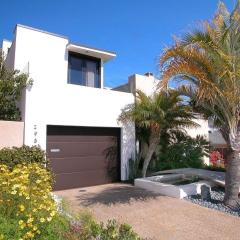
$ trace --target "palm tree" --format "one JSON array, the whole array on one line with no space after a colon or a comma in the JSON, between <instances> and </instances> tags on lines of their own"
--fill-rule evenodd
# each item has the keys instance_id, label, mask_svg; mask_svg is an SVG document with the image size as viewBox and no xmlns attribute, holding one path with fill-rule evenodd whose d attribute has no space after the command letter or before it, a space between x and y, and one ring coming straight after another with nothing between
<instances>
[{"instance_id":1,"label":"palm tree","mask_svg":"<svg viewBox=\"0 0 240 240\"><path fill-rule=\"evenodd\" d=\"M141 91L137 91L135 104L128 105L122 112L119 118L120 121L124 122L129 120L135 122L136 126L145 129L149 132L148 141L148 148L146 153L144 157L144 162L142 172L142 176L145 177L146 175L147 169L150 162L153 154L156 150L159 144L160 138L162 131L168 128L175 129L181 129L188 127L197 126L197 124L192 120L194 117L190 107L185 104L182 100L178 92L172 90L167 91L163 91L156 93L151 97L146 95Z\"/></svg>"},{"instance_id":2,"label":"palm tree","mask_svg":"<svg viewBox=\"0 0 240 240\"><path fill-rule=\"evenodd\" d=\"M228 144L230 151L226 174L225 198L224 200L225 204L232 208L238 207L238 197L240 182L240 117L240 21L240 2L239 0L231 14L229 13L224 4L220 2L215 16L211 22L204 22L198 29L186 34L171 47L165 50L160 59L160 66L162 74L162 79L161 86L166 86L170 80L184 81L181 87L181 91L186 94L193 97L193 101L199 109L203 110L210 117L212 117L215 123L219 128Z\"/></svg>"}]
</instances>

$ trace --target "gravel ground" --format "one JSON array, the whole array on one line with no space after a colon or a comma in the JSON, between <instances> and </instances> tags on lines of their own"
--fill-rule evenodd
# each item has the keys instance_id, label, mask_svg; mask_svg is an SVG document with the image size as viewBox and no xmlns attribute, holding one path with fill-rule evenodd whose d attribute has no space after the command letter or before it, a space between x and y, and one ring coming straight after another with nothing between
<instances>
[{"instance_id":1,"label":"gravel ground","mask_svg":"<svg viewBox=\"0 0 240 240\"><path fill-rule=\"evenodd\" d=\"M190 201L193 203L203 206L208 208L213 209L230 214L235 216L240 217L240 208L238 211L234 211L230 209L223 204L224 194L224 189L220 188L212 188L211 191L211 201L205 201L201 199L201 195L192 195L185 198L185 200Z\"/></svg>"}]
</instances>

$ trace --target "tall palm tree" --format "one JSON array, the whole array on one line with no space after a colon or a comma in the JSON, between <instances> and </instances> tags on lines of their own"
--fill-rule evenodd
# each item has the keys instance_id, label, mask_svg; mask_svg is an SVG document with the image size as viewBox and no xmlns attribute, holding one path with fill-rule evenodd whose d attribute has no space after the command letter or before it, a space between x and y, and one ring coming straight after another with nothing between
<instances>
[{"instance_id":1,"label":"tall palm tree","mask_svg":"<svg viewBox=\"0 0 240 240\"><path fill-rule=\"evenodd\" d=\"M179 81L183 80L181 91L188 95L193 97L193 102L208 115L212 117L216 125L221 131L230 149L229 159L227 167L226 177L225 196L224 203L230 207L234 208L238 207L238 197L240 182L240 108L240 2L239 0L231 14L222 2L219 3L218 9L212 21L203 23L198 29L186 34L181 39L177 40L173 46L165 50L162 55L160 61L160 66L162 73L162 86L166 86L170 79Z\"/></svg>"},{"instance_id":2,"label":"tall palm tree","mask_svg":"<svg viewBox=\"0 0 240 240\"><path fill-rule=\"evenodd\" d=\"M185 104L182 100L179 93L173 90L163 91L156 93L151 97L146 95L141 91L137 91L136 100L135 104L128 105L122 112L119 118L119 120L123 122L128 120L135 122L136 126L145 129L149 131L148 142L148 148L146 153L144 157L144 162L142 172L142 176L145 177L146 175L147 169L150 162L153 154L156 150L159 143L161 134L166 128L177 129L175 130L188 127L197 126L197 124L192 120L194 117L190 107Z\"/></svg>"}]
</instances>

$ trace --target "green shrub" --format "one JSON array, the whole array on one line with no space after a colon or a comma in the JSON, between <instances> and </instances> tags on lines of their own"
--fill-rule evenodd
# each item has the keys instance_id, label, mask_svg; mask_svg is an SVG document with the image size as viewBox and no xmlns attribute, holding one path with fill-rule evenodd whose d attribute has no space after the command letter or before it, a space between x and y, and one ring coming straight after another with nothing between
<instances>
[{"instance_id":1,"label":"green shrub","mask_svg":"<svg viewBox=\"0 0 240 240\"><path fill-rule=\"evenodd\" d=\"M91 239L108 240L140 240L139 236L136 234L128 224L120 224L115 220L109 220L105 226L103 223L97 223L95 219L93 218L92 214L87 211L82 211L76 218L79 222L79 224L74 224L70 227L70 231L68 231L65 235L65 239L70 240L87 240Z\"/></svg>"},{"instance_id":2,"label":"green shrub","mask_svg":"<svg viewBox=\"0 0 240 240\"><path fill-rule=\"evenodd\" d=\"M18 229L18 234L21 234L22 239L33 239L45 231L46 227L53 219L57 212L56 205L50 194L52 190L52 177L50 172L37 163L30 163L32 164L17 165L12 169L5 165L0 165L0 212L7 222L17 221L16 229Z\"/></svg>"},{"instance_id":3,"label":"green shrub","mask_svg":"<svg viewBox=\"0 0 240 240\"><path fill-rule=\"evenodd\" d=\"M209 144L203 137L199 136L195 137L197 138L192 138L188 136L186 136L179 139L175 142L167 145L162 149L159 155L158 159L155 163L155 166L152 166L152 171L155 171L171 169L191 167L194 168L202 168L203 166L203 157L208 155L209 148Z\"/></svg>"},{"instance_id":4,"label":"green shrub","mask_svg":"<svg viewBox=\"0 0 240 240\"><path fill-rule=\"evenodd\" d=\"M65 233L69 231L70 227L69 221L66 217L59 214L58 214L54 216L52 221L47 224L46 225L42 231L41 234L36 237L30 238L33 240L33 239L42 240L70 240L65 238ZM17 240L22 239L22 232L18 230L20 229L18 228L19 226L18 221L19 220L15 219L8 218L0 213L0 240Z\"/></svg>"},{"instance_id":5,"label":"green shrub","mask_svg":"<svg viewBox=\"0 0 240 240\"><path fill-rule=\"evenodd\" d=\"M102 227L100 237L100 239L105 240L113 239L114 240L136 240L140 239L137 234L133 231L130 225L126 224L119 224L115 221L117 220L109 220L105 227Z\"/></svg>"},{"instance_id":6,"label":"green shrub","mask_svg":"<svg viewBox=\"0 0 240 240\"><path fill-rule=\"evenodd\" d=\"M45 166L49 163L45 156L45 153L40 147L36 146L29 146L23 145L22 147L4 148L0 150L0 164L2 164L6 165L11 168L12 168L18 164L22 164L35 163L42 164L40 165Z\"/></svg>"},{"instance_id":7,"label":"green shrub","mask_svg":"<svg viewBox=\"0 0 240 240\"><path fill-rule=\"evenodd\" d=\"M70 224L69 220L66 216L59 214L57 214L50 223L47 224L49 225L46 225L40 236L37 236L36 240L68 240L70 239L66 238L66 232L69 232L70 230Z\"/></svg>"},{"instance_id":8,"label":"green shrub","mask_svg":"<svg viewBox=\"0 0 240 240\"><path fill-rule=\"evenodd\" d=\"M13 218L14 219L5 218L7 217L1 214L3 213L0 213L0 240L10 239L14 240L17 239L21 239L21 235L22 235L18 228L18 220Z\"/></svg>"}]
</instances>

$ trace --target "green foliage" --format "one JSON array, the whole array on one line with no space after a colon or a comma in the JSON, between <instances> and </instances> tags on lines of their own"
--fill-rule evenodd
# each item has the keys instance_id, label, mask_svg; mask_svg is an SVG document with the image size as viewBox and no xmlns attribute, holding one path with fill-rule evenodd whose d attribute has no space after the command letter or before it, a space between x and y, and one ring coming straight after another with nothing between
<instances>
[{"instance_id":1,"label":"green foliage","mask_svg":"<svg viewBox=\"0 0 240 240\"><path fill-rule=\"evenodd\" d=\"M203 166L203 157L208 154L209 148L209 144L203 137L199 136L195 137L197 138L192 138L188 136L180 137L182 138L177 139L177 141L173 143L169 143L168 146L165 142L164 144L164 148L162 148L161 153L160 151L159 157L154 167L154 170L152 166L152 171L156 171L163 170L181 168L189 167L198 168L202 168Z\"/></svg>"},{"instance_id":2,"label":"green foliage","mask_svg":"<svg viewBox=\"0 0 240 240\"><path fill-rule=\"evenodd\" d=\"M103 223L98 224L94 219L90 213L85 211L84 213L80 214L80 218L79 219L81 223L81 234L79 235L81 240L87 240L93 238L93 237L98 239L105 240L140 240L139 236L132 230L132 227L127 224L120 224L115 220L109 220L105 226Z\"/></svg>"},{"instance_id":3,"label":"green foliage","mask_svg":"<svg viewBox=\"0 0 240 240\"><path fill-rule=\"evenodd\" d=\"M136 102L137 103L128 105L124 108L119 118L120 122L131 121L135 122L136 126L140 128L139 130L144 131L145 128L146 135L150 135L159 132L163 129L169 128L173 128L175 129L192 126L197 126L197 124L191 120L195 118L192 112L190 107L184 104L183 100L178 92L174 90L163 91L157 92L152 96L148 96L144 93L138 89L137 93ZM143 134L140 135L143 136Z\"/></svg>"},{"instance_id":4,"label":"green foliage","mask_svg":"<svg viewBox=\"0 0 240 240\"><path fill-rule=\"evenodd\" d=\"M128 224L119 224L114 220L109 220L105 227L102 227L102 230L100 235L100 239L105 240L110 240L108 239L117 240L135 240L140 239L137 235Z\"/></svg>"},{"instance_id":5,"label":"green foliage","mask_svg":"<svg viewBox=\"0 0 240 240\"><path fill-rule=\"evenodd\" d=\"M134 122L137 128L137 135L140 140L144 141L148 144L148 148L146 154L142 155L144 160L143 163L142 176L145 177L147 172L148 166L157 147L161 136L161 133L167 129L178 130L183 129L189 127L194 127L199 126L193 120L195 117L190 106L186 105L178 92L172 89L168 89L157 92L151 96L147 96L146 94L139 90L137 92L136 102L125 107L122 112L119 118L121 122L131 121Z\"/></svg>"},{"instance_id":6,"label":"green foliage","mask_svg":"<svg viewBox=\"0 0 240 240\"><path fill-rule=\"evenodd\" d=\"M28 79L28 75L26 74L20 74L19 71L6 69L4 57L2 52L0 48L0 120L21 120L21 116L19 108L17 107L17 103L20 99L22 92L22 90L28 86L32 85L32 80Z\"/></svg>"},{"instance_id":7,"label":"green foliage","mask_svg":"<svg viewBox=\"0 0 240 240\"><path fill-rule=\"evenodd\" d=\"M66 216L59 214L57 214L50 223L48 223L44 229L41 234L37 239L40 240L68 240L70 239L66 238L66 232L69 232L70 230L70 224L69 220Z\"/></svg>"},{"instance_id":8,"label":"green foliage","mask_svg":"<svg viewBox=\"0 0 240 240\"><path fill-rule=\"evenodd\" d=\"M21 239L21 234L18 228L18 220L16 219L10 219L5 217L1 212L0 214L0 240L10 239L14 240Z\"/></svg>"},{"instance_id":9,"label":"green foliage","mask_svg":"<svg viewBox=\"0 0 240 240\"><path fill-rule=\"evenodd\" d=\"M18 164L29 163L38 163L44 166L49 163L45 156L45 153L40 147L36 146L28 146L24 145L21 147L5 148L0 150L0 163L12 168Z\"/></svg>"},{"instance_id":10,"label":"green foliage","mask_svg":"<svg viewBox=\"0 0 240 240\"><path fill-rule=\"evenodd\" d=\"M52 177L50 172L40 165L36 163L30 163L32 164L17 165L12 169L5 165L0 165L0 212L7 222L9 221L15 223L15 219L18 225L14 226L18 229L18 233L21 234L22 239L33 239L33 238L41 235L41 233L45 231L46 227L53 219L56 214L56 205L50 194L52 190L51 183L52 185Z\"/></svg>"},{"instance_id":11,"label":"green foliage","mask_svg":"<svg viewBox=\"0 0 240 240\"><path fill-rule=\"evenodd\" d=\"M102 223L97 223L92 214L87 210L83 210L76 214L70 214L74 217L71 219L71 223L68 229L64 234L65 240L87 240L91 239L108 240L141 240L138 236L132 229L128 224L118 224L116 220L109 220L105 225Z\"/></svg>"},{"instance_id":12,"label":"green foliage","mask_svg":"<svg viewBox=\"0 0 240 240\"><path fill-rule=\"evenodd\" d=\"M34 239L41 240L70 240L65 238L65 233L69 231L70 227L69 220L64 216L57 214L58 215L54 216L53 220L46 225L44 229L41 233L37 238L32 238L32 240ZM7 217L0 213L0 240L17 240L21 239L21 233L18 228L19 224L17 219L5 218Z\"/></svg>"}]
</instances>

